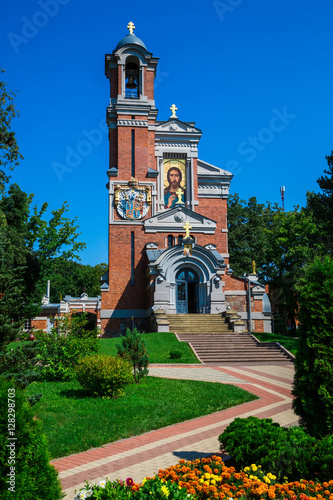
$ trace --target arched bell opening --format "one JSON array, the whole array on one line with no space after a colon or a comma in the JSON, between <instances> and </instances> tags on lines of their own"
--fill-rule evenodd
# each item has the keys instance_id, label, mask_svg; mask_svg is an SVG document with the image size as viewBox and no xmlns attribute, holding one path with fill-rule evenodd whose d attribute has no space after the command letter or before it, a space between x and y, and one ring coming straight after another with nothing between
<instances>
[{"instance_id":1,"label":"arched bell opening","mask_svg":"<svg viewBox=\"0 0 333 500\"><path fill-rule=\"evenodd\" d=\"M126 62L125 71L125 98L139 98L140 78L140 71L138 61L133 57L129 57Z\"/></svg>"}]
</instances>

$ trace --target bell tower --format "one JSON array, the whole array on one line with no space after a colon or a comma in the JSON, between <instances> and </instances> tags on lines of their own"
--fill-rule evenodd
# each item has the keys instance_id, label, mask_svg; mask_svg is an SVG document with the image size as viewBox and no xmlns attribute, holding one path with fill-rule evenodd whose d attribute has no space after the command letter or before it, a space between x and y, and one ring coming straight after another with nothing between
<instances>
[{"instance_id":1,"label":"bell tower","mask_svg":"<svg viewBox=\"0 0 333 500\"><path fill-rule=\"evenodd\" d=\"M101 288L102 309L101 314L102 329L109 334L131 327L132 317L145 319L147 308L146 277L147 261L143 251L145 240L142 222L156 212L156 180L155 131L157 112L154 99L154 83L158 60L149 52L143 41L134 34L135 25L131 21L127 26L129 33L120 40L112 54L105 54L105 73L110 83L110 102L107 108L107 123L109 130L109 166L108 170L109 212L109 273L103 277L104 283Z\"/></svg>"},{"instance_id":2,"label":"bell tower","mask_svg":"<svg viewBox=\"0 0 333 500\"><path fill-rule=\"evenodd\" d=\"M138 180L144 180L147 176L148 168L155 170L155 123L157 115L154 98L154 82L158 60L147 49L143 41L133 34L135 27L131 21L127 26L129 32L117 45L112 54L107 54L105 60L105 68L106 76L110 82L110 103L107 109L107 122L109 129L110 152L109 157L109 177L115 177L120 176L127 179L134 177Z\"/></svg>"}]
</instances>

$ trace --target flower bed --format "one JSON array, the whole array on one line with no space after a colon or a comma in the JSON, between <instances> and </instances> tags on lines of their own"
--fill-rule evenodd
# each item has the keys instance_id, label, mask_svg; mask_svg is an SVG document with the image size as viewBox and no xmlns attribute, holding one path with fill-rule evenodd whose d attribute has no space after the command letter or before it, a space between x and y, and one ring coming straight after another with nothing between
<instances>
[{"instance_id":1,"label":"flower bed","mask_svg":"<svg viewBox=\"0 0 333 500\"><path fill-rule=\"evenodd\" d=\"M154 478L145 478L141 485L135 484L130 477L125 482L119 481L106 481L102 484L89 486L89 484L76 495L75 500L83 499L88 500L96 499L101 500L135 500L156 499L160 500L231 499L271 500L275 499L288 500L333 500L333 480L321 483L311 480L300 479L300 481L288 482L281 484L276 481L276 477L270 471L262 471L260 465L253 464L240 472L236 472L235 467L226 467L221 458L216 455L209 458L204 458L188 462L181 460L176 465L160 471Z\"/></svg>"}]
</instances>

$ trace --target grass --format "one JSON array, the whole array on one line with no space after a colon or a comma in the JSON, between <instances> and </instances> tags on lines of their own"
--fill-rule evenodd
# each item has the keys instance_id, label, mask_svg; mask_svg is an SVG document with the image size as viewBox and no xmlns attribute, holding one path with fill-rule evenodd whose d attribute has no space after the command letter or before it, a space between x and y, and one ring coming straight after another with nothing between
<instances>
[{"instance_id":1,"label":"grass","mask_svg":"<svg viewBox=\"0 0 333 500\"><path fill-rule=\"evenodd\" d=\"M187 343L178 341L177 337L172 333L158 333L144 333L142 336L145 342L149 356L149 362L152 363L196 363L200 363ZM99 353L104 354L115 356L117 355L116 344L121 342L120 337L117 338L101 339ZM171 359L169 352L175 350L182 351L182 357L178 359Z\"/></svg>"},{"instance_id":2,"label":"grass","mask_svg":"<svg viewBox=\"0 0 333 500\"><path fill-rule=\"evenodd\" d=\"M42 399L34 407L35 414L42 421L43 431L48 436L51 457L55 458L69 455L121 439L208 414L257 399L255 396L235 386L224 384L197 381L165 379L154 377L147 377L138 385L134 384L127 387L125 395L119 398L111 400L93 397L82 388L76 380L68 382L39 382L31 384L27 389L28 396L39 392L43 393Z\"/></svg>"},{"instance_id":3,"label":"grass","mask_svg":"<svg viewBox=\"0 0 333 500\"><path fill-rule=\"evenodd\" d=\"M296 355L298 347L298 343L299 339L296 337L291 337L286 335L282 335L271 333L258 333L256 332L252 334L261 342L271 342L275 341L278 342L294 355Z\"/></svg>"}]
</instances>

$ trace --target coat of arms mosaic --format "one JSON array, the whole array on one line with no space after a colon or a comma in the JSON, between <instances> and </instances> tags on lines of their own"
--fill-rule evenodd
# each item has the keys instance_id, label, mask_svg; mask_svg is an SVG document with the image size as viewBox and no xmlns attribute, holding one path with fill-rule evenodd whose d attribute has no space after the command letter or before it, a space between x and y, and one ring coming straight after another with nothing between
<instances>
[{"instance_id":1,"label":"coat of arms mosaic","mask_svg":"<svg viewBox=\"0 0 333 500\"><path fill-rule=\"evenodd\" d=\"M115 188L115 203L117 211L120 217L130 220L143 218L148 213L151 202L151 191L149 186L139 186L138 181L133 178L129 181L127 186L123 186L117 185Z\"/></svg>"}]
</instances>

